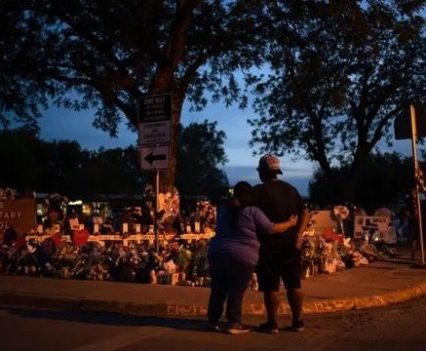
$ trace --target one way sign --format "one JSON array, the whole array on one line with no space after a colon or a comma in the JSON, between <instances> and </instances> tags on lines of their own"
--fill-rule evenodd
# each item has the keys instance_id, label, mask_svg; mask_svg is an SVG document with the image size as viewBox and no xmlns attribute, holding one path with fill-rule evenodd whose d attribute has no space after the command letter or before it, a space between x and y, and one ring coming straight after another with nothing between
<instances>
[{"instance_id":1,"label":"one way sign","mask_svg":"<svg viewBox=\"0 0 426 351\"><path fill-rule=\"evenodd\" d=\"M140 148L140 154L141 168L147 170L165 169L169 167L169 146L156 146L154 147L144 147Z\"/></svg>"}]
</instances>

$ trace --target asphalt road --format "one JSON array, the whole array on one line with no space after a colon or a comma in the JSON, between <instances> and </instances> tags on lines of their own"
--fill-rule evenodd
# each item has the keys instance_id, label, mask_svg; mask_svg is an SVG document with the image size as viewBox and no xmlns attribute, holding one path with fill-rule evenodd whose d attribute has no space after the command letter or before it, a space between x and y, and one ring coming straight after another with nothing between
<instances>
[{"instance_id":1,"label":"asphalt road","mask_svg":"<svg viewBox=\"0 0 426 351\"><path fill-rule=\"evenodd\" d=\"M147 318L100 313L87 313L68 311L59 311L4 307L0 307L0 350L41 350L45 351L90 350L100 350L104 351L117 350L125 351L136 350L182 351L195 350L217 351L270 350L378 350L426 350L426 297L399 305L388 306L384 308L323 315L306 315L306 330L300 334L283 330L276 336L253 331L247 334L234 336L223 333L206 331L204 319L177 319ZM245 320L246 324L254 326L263 321L260 317L252 317ZM285 326L290 322L284 318L281 325Z\"/></svg>"}]
</instances>

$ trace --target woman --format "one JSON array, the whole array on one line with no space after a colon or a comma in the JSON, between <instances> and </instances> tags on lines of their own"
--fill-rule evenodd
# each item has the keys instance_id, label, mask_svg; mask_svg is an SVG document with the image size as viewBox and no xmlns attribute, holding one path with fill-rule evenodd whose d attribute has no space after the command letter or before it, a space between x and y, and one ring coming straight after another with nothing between
<instances>
[{"instance_id":1,"label":"woman","mask_svg":"<svg viewBox=\"0 0 426 351\"><path fill-rule=\"evenodd\" d=\"M292 216L288 221L279 223L272 223L256 205L256 201L251 185L246 182L238 182L234 188L234 196L231 202L219 208L217 224L217 230L215 238L210 243L208 253L210 272L212 280L208 311L208 319L210 324L215 330L219 330L218 323L221 317L225 300L227 300L226 311L226 317L229 323L226 331L232 334L240 334L250 330L241 325L241 313L243 296L253 273L258 260L259 243L257 237L256 232L273 234L283 232L297 223L297 216Z\"/></svg>"}]
</instances>

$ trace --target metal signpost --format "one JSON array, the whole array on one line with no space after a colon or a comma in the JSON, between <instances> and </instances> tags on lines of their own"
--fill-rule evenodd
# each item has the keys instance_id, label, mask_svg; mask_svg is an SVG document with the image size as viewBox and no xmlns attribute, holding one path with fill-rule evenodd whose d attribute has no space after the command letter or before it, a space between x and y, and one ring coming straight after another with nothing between
<instances>
[{"instance_id":1,"label":"metal signpost","mask_svg":"<svg viewBox=\"0 0 426 351\"><path fill-rule=\"evenodd\" d=\"M420 104L411 103L409 107L409 116L406 114L402 114L395 119L394 127L395 137L397 139L411 139L414 168L415 188L414 187L415 193L415 204L418 215L419 243L421 258L421 263L418 265L414 265L420 268L425 268L424 242L423 237L423 230L422 213L420 195L421 190L419 184L424 182L423 173L419 164L417 156L417 142L420 137L426 137L426 115L422 109Z\"/></svg>"},{"instance_id":2,"label":"metal signpost","mask_svg":"<svg viewBox=\"0 0 426 351\"><path fill-rule=\"evenodd\" d=\"M416 200L418 215L419 239L421 258L421 265L425 264L424 250L423 241L423 229L422 214L420 197L419 184L417 177L419 173L419 166L417 158L417 126L416 111L414 105L411 104L410 107L411 127L412 133L412 148L414 167L414 172L416 176Z\"/></svg>"},{"instance_id":3,"label":"metal signpost","mask_svg":"<svg viewBox=\"0 0 426 351\"><path fill-rule=\"evenodd\" d=\"M172 93L164 93L162 94L152 94L142 97L139 102L139 140L140 162L141 169L155 171L155 194L156 200L154 224L156 252L159 253L159 238L157 217L159 202L159 170L168 168L170 164L170 146L172 138Z\"/></svg>"}]
</instances>

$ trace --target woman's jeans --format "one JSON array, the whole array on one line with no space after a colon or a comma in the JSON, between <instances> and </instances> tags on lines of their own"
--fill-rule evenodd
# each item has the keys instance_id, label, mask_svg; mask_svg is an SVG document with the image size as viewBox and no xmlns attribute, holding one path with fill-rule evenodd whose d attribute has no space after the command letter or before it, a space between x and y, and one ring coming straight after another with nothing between
<instances>
[{"instance_id":1,"label":"woman's jeans","mask_svg":"<svg viewBox=\"0 0 426 351\"><path fill-rule=\"evenodd\" d=\"M208 309L208 319L211 324L216 324L221 317L225 300L227 300L226 311L226 317L229 323L241 323L242 306L243 296L248 286L252 273L254 272L255 266L233 259L223 259L221 260L213 260L209 262L211 279L211 291Z\"/></svg>"}]
</instances>

